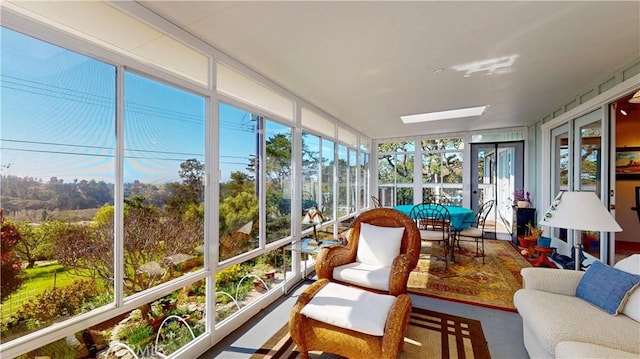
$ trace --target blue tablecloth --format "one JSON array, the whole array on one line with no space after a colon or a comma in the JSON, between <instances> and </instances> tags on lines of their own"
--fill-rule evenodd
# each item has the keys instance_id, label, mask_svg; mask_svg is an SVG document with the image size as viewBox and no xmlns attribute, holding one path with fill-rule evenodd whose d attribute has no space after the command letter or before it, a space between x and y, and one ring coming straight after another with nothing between
<instances>
[{"instance_id":1,"label":"blue tablecloth","mask_svg":"<svg viewBox=\"0 0 640 359\"><path fill-rule=\"evenodd\" d=\"M467 228L475 221L475 213L470 209L462 207L456 206L443 206L446 207L450 214L452 227L452 230L457 231ZM415 206L410 204L411 205L400 205L393 207L393 208L402 212L408 216L410 215L411 209Z\"/></svg>"}]
</instances>

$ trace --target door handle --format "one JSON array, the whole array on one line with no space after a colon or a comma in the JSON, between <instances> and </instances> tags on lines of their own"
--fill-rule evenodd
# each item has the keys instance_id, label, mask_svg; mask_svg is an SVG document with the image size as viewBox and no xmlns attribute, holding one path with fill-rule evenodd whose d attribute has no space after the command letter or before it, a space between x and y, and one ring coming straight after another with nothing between
<instances>
[{"instance_id":1,"label":"door handle","mask_svg":"<svg viewBox=\"0 0 640 359\"><path fill-rule=\"evenodd\" d=\"M635 207L631 207L631 210L636 211L639 223L640 221L640 186L636 186L635 189Z\"/></svg>"}]
</instances>

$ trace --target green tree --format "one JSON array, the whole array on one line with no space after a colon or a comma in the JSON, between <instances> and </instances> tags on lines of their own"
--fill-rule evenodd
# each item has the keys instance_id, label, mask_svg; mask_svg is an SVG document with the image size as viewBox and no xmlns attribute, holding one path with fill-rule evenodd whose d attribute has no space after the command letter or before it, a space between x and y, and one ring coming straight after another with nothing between
<instances>
[{"instance_id":1,"label":"green tree","mask_svg":"<svg viewBox=\"0 0 640 359\"><path fill-rule=\"evenodd\" d=\"M173 183L172 186L176 194L169 198L167 202L167 210L169 211L184 212L189 205L203 203L204 199L204 187L203 183L204 171L204 164L196 159L189 159L180 164L179 176L182 180L182 183Z\"/></svg>"},{"instance_id":2,"label":"green tree","mask_svg":"<svg viewBox=\"0 0 640 359\"><path fill-rule=\"evenodd\" d=\"M52 257L53 251L53 243L50 239L49 233L52 223L51 221L46 221L39 225L34 225L27 221L17 223L22 238L15 247L14 250L17 256L22 260L28 263L26 268L33 268L37 260L43 260Z\"/></svg>"},{"instance_id":3,"label":"green tree","mask_svg":"<svg viewBox=\"0 0 640 359\"><path fill-rule=\"evenodd\" d=\"M151 287L178 276L189 268L177 268L165 259L177 254L192 254L196 247L204 242L203 215L199 208L188 207L188 221L182 213L162 211L154 206L147 205L140 195L125 200L124 217L124 263L125 275L124 286L126 294L131 294ZM62 264L71 268L79 276L95 275L108 283L113 282L113 206L105 205L97 212L92 225L80 224L69 224L57 230L54 256ZM150 274L142 270L141 266L154 262L163 270L161 275ZM192 265L198 264L196 260Z\"/></svg>"},{"instance_id":4,"label":"green tree","mask_svg":"<svg viewBox=\"0 0 640 359\"><path fill-rule=\"evenodd\" d=\"M268 181L280 185L284 184L286 179L290 178L291 174L291 156L292 152L290 135L280 133L273 136L266 141L266 156L267 158L265 172Z\"/></svg>"},{"instance_id":5,"label":"green tree","mask_svg":"<svg viewBox=\"0 0 640 359\"><path fill-rule=\"evenodd\" d=\"M5 222L2 214L0 211L0 221L1 225L0 236L0 301L2 301L11 294L20 288L21 284L27 279L21 274L22 270L21 262L13 251L15 246L21 241L21 235L17 226L9 222Z\"/></svg>"},{"instance_id":6,"label":"green tree","mask_svg":"<svg viewBox=\"0 0 640 359\"><path fill-rule=\"evenodd\" d=\"M220 197L223 199L229 197L234 197L243 192L255 193L255 183L253 179L249 174L235 171L230 174L230 181L226 183L220 183Z\"/></svg>"},{"instance_id":7,"label":"green tree","mask_svg":"<svg viewBox=\"0 0 640 359\"><path fill-rule=\"evenodd\" d=\"M196 159L189 159L180 164L179 176L182 180L185 196L198 203L203 201L204 186L202 180L204 176L204 164Z\"/></svg>"},{"instance_id":8,"label":"green tree","mask_svg":"<svg viewBox=\"0 0 640 359\"><path fill-rule=\"evenodd\" d=\"M220 214L220 237L219 256L221 260L227 259L251 249L251 233L242 232L238 230L249 223L257 224L259 210L257 197L247 192L240 192L234 197L228 197L223 200L219 208Z\"/></svg>"}]
</instances>

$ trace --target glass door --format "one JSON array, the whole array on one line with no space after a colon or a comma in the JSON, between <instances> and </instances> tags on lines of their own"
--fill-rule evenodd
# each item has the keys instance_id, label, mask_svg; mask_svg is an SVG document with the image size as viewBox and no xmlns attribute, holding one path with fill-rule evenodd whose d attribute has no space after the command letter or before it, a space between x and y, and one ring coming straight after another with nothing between
<instances>
[{"instance_id":1,"label":"glass door","mask_svg":"<svg viewBox=\"0 0 640 359\"><path fill-rule=\"evenodd\" d=\"M574 152L573 157L576 164L573 168L574 174L572 179L574 191L584 191L595 192L598 197L602 199L603 186L602 179L602 170L603 166L602 161L603 137L603 129L602 110L597 110L579 118L575 121L574 144ZM602 256L602 252L606 250L604 243L604 238L601 232L587 231L576 231L575 236L581 240L583 252L589 254L598 259L607 258Z\"/></svg>"},{"instance_id":2,"label":"glass door","mask_svg":"<svg viewBox=\"0 0 640 359\"><path fill-rule=\"evenodd\" d=\"M565 124L553 129L551 132L552 139L551 144L552 162L551 171L551 179L550 204L560 191L565 191L569 190L570 177L574 175L570 171L571 162L569 147L569 125ZM567 243L567 233L566 229L554 228L547 229L553 232L548 234Z\"/></svg>"},{"instance_id":3,"label":"glass door","mask_svg":"<svg viewBox=\"0 0 640 359\"><path fill-rule=\"evenodd\" d=\"M523 166L524 158L524 142L520 141L513 142L481 143L471 144L471 207L475 212L484 203L493 199L495 203L486 223L494 235L489 234L488 238L507 239L512 239L513 217L514 219L512 196L515 190L523 188L524 176Z\"/></svg>"}]
</instances>

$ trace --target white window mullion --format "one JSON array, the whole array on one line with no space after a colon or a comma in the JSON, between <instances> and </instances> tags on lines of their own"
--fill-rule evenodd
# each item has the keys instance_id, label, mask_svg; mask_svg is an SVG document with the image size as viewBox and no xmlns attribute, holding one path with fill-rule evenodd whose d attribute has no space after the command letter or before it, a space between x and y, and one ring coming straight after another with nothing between
<instances>
[{"instance_id":1,"label":"white window mullion","mask_svg":"<svg viewBox=\"0 0 640 359\"><path fill-rule=\"evenodd\" d=\"M115 163L114 210L114 241L113 245L114 261L114 299L117 306L122 306L124 294L123 289L124 225L124 124L124 81L125 69L122 65L116 68L116 119L115 132L116 140Z\"/></svg>"},{"instance_id":2,"label":"white window mullion","mask_svg":"<svg viewBox=\"0 0 640 359\"><path fill-rule=\"evenodd\" d=\"M416 138L414 148L414 172L413 174L414 178L413 185L413 203L423 203L423 178L422 174L423 160L422 141L418 138Z\"/></svg>"}]
</instances>

